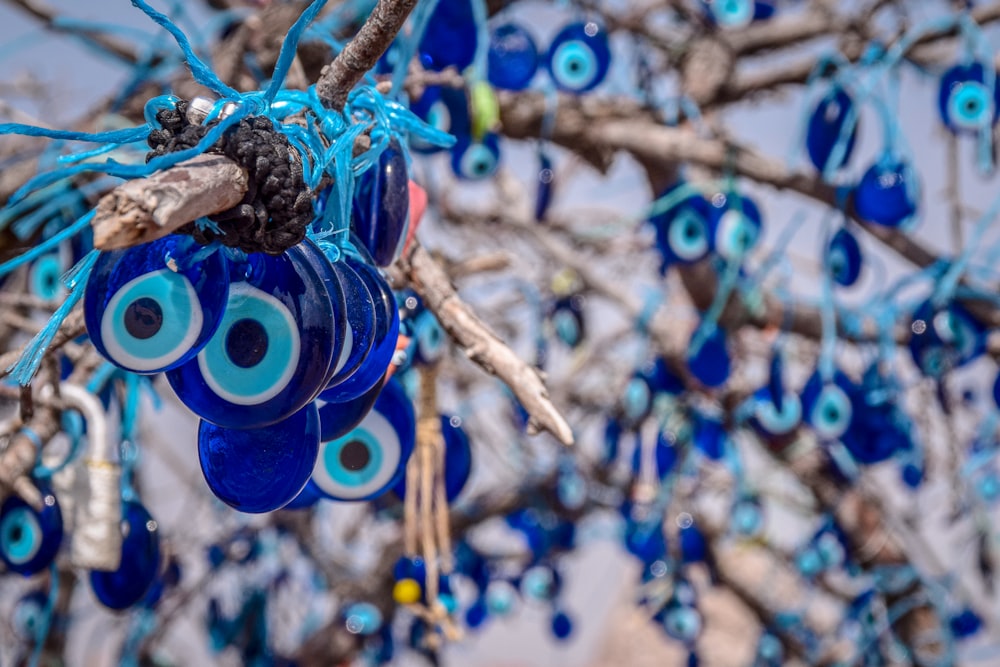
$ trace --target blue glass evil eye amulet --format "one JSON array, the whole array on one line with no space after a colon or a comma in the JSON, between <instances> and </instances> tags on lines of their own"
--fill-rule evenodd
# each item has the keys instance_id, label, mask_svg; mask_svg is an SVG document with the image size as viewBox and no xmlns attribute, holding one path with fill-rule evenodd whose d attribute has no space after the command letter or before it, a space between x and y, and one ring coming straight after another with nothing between
<instances>
[{"instance_id":1,"label":"blue glass evil eye amulet","mask_svg":"<svg viewBox=\"0 0 1000 667\"><path fill-rule=\"evenodd\" d=\"M373 166L359 177L354 194L352 224L357 235L378 266L388 266L395 260L401 250L409 224L409 181L405 155L397 138L392 138Z\"/></svg>"},{"instance_id":2,"label":"blue glass evil eye amulet","mask_svg":"<svg viewBox=\"0 0 1000 667\"><path fill-rule=\"evenodd\" d=\"M703 0L708 17L717 24L726 28L740 28L745 27L754 21L768 19L775 13L774 0Z\"/></svg>"},{"instance_id":3,"label":"blue glass evil eye amulet","mask_svg":"<svg viewBox=\"0 0 1000 667\"><path fill-rule=\"evenodd\" d=\"M580 94L590 91L601 83L609 71L611 59L611 53L606 31L594 22L577 22L565 26L556 36L550 46L546 63L550 76L558 89L571 93Z\"/></svg>"},{"instance_id":4,"label":"blue glass evil eye amulet","mask_svg":"<svg viewBox=\"0 0 1000 667\"><path fill-rule=\"evenodd\" d=\"M202 420L199 427L198 442L199 456L203 473L212 492L221 500L233 508L245 513L262 513L279 509L294 499L308 482L319 450L320 426L317 407L311 403L288 418L272 425L252 430L228 429Z\"/></svg>"},{"instance_id":5,"label":"blue glass evil eye amulet","mask_svg":"<svg viewBox=\"0 0 1000 667\"><path fill-rule=\"evenodd\" d=\"M39 486L44 505L39 513L18 496L12 495L7 498L0 509L0 558L8 570L27 576L33 575L47 568L54 560L63 539L63 522L60 507L55 497L47 486Z\"/></svg>"},{"instance_id":6,"label":"blue glass evil eye amulet","mask_svg":"<svg viewBox=\"0 0 1000 667\"><path fill-rule=\"evenodd\" d=\"M916 212L918 203L917 178L910 165L906 162L889 160L872 165L865 173L855 189L854 198L855 210L860 217L872 223L890 227L898 227L909 221Z\"/></svg>"},{"instance_id":7,"label":"blue glass evil eye amulet","mask_svg":"<svg viewBox=\"0 0 1000 667\"><path fill-rule=\"evenodd\" d=\"M191 257L199 247L190 236L171 235L162 239L127 249L101 253L87 282L84 300L84 315L88 333L99 353L112 363L125 370L143 374L152 374L180 366L196 355L206 344L219 325L226 306L226 294L229 282L228 263L221 252L215 252L191 262Z\"/></svg>"},{"instance_id":8,"label":"blue glass evil eye amulet","mask_svg":"<svg viewBox=\"0 0 1000 667\"><path fill-rule=\"evenodd\" d=\"M479 180L487 178L496 173L500 159L499 138L497 134L491 132L484 135L481 141L475 141L469 136L459 138L452 150L452 158L451 163L453 172L460 178L468 180Z\"/></svg>"},{"instance_id":9,"label":"blue glass evil eye amulet","mask_svg":"<svg viewBox=\"0 0 1000 667\"><path fill-rule=\"evenodd\" d=\"M537 46L530 33L523 27L515 23L506 23L495 28L491 34L488 58L488 80L496 88L519 91L528 87L538 68L539 56Z\"/></svg>"},{"instance_id":10,"label":"blue glass evil eye amulet","mask_svg":"<svg viewBox=\"0 0 1000 667\"><path fill-rule=\"evenodd\" d=\"M842 87L836 87L820 100L810 116L807 130L806 145L809 158L814 167L822 173L829 167L835 169L842 167L851 157L857 137L857 114L854 101Z\"/></svg>"},{"instance_id":11,"label":"blue glass evil eye amulet","mask_svg":"<svg viewBox=\"0 0 1000 667\"><path fill-rule=\"evenodd\" d=\"M858 281L863 264L863 258L858 240L847 228L842 228L833 235L827 250L827 262L832 279L838 284L845 287L853 286Z\"/></svg>"},{"instance_id":12,"label":"blue glass evil eye amulet","mask_svg":"<svg viewBox=\"0 0 1000 667\"><path fill-rule=\"evenodd\" d=\"M385 384L373 408L357 427L338 439L322 443L309 484L323 496L337 500L354 501L371 499L383 494L400 480L405 471L406 464L414 447L416 434L416 423L413 405L398 381L393 378Z\"/></svg>"},{"instance_id":13,"label":"blue glass evil eye amulet","mask_svg":"<svg viewBox=\"0 0 1000 667\"><path fill-rule=\"evenodd\" d=\"M94 570L90 572L90 582L92 590L100 603L113 610L121 610L131 607L143 599L158 574L161 558L158 525L139 502L125 502L123 506L123 538L120 567L110 572Z\"/></svg>"},{"instance_id":14,"label":"blue glass evil eye amulet","mask_svg":"<svg viewBox=\"0 0 1000 667\"><path fill-rule=\"evenodd\" d=\"M287 418L310 402L324 387L333 359L338 358L345 323L335 321L331 298L323 276L330 263L321 264L300 244L277 256L260 253L249 254L243 263L233 262L227 305L218 330L194 359L166 373L170 384L181 401L204 420L228 428L260 428Z\"/></svg>"},{"instance_id":15,"label":"blue glass evil eye amulet","mask_svg":"<svg viewBox=\"0 0 1000 667\"><path fill-rule=\"evenodd\" d=\"M981 63L955 65L941 76L938 99L939 112L943 122L953 133L975 133L996 124L998 116L997 111L1000 101L1000 89L997 88L995 75L992 92L987 83L986 73Z\"/></svg>"}]
</instances>

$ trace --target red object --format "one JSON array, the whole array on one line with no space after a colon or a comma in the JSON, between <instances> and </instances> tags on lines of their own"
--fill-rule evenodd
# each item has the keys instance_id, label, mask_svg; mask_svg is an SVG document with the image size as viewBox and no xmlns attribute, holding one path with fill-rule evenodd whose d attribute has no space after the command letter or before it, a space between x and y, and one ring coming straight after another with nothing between
<instances>
[{"instance_id":1,"label":"red object","mask_svg":"<svg viewBox=\"0 0 1000 667\"><path fill-rule=\"evenodd\" d=\"M428 198L425 190L411 179L409 182L409 208L410 222L405 243L403 249L404 254L408 252L427 205Z\"/></svg>"}]
</instances>

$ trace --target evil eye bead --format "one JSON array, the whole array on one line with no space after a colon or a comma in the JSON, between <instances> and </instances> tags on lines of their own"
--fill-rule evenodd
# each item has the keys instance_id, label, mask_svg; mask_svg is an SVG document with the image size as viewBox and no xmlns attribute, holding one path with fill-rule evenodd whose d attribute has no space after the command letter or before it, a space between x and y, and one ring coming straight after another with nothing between
<instances>
[{"instance_id":1,"label":"evil eye bead","mask_svg":"<svg viewBox=\"0 0 1000 667\"><path fill-rule=\"evenodd\" d=\"M321 392L319 402L319 413L321 428L321 442L327 442L342 437L359 425L374 405L383 387L383 381L379 381L370 389L362 395L343 402L326 402Z\"/></svg>"},{"instance_id":2,"label":"evil eye bead","mask_svg":"<svg viewBox=\"0 0 1000 667\"><path fill-rule=\"evenodd\" d=\"M0 508L0 558L9 570L28 577L46 568L53 562L63 539L63 522L60 508L55 497L47 487L39 487L43 498L43 508L39 513L18 496L14 495L8 497Z\"/></svg>"},{"instance_id":3,"label":"evil eye bead","mask_svg":"<svg viewBox=\"0 0 1000 667\"><path fill-rule=\"evenodd\" d=\"M523 27L515 23L506 23L495 28L491 34L488 57L488 80L496 88L519 91L528 87L538 68L538 49L530 33Z\"/></svg>"},{"instance_id":4,"label":"evil eye bead","mask_svg":"<svg viewBox=\"0 0 1000 667\"><path fill-rule=\"evenodd\" d=\"M36 590L26 594L19 599L14 608L12 616L12 625L14 630L23 641L37 641L40 630L45 623L44 619L48 602L48 597L44 592Z\"/></svg>"},{"instance_id":5,"label":"evil eye bead","mask_svg":"<svg viewBox=\"0 0 1000 667\"><path fill-rule=\"evenodd\" d=\"M321 273L324 267L316 265L301 245L290 248L283 255L249 254L244 264L234 267L234 277L229 288L227 305L219 328L196 358L169 372L167 377L178 398L204 420L223 427L247 429L263 427L285 419L309 403L324 387L338 346L335 342L337 329L330 296Z\"/></svg>"},{"instance_id":6,"label":"evil eye bead","mask_svg":"<svg viewBox=\"0 0 1000 667\"><path fill-rule=\"evenodd\" d=\"M908 345L914 362L924 375L931 377L940 377L944 374L971 361L981 354L984 348L985 332L965 309L957 303L948 304L946 308L936 308L928 301L920 305L913 314L911 328L912 334Z\"/></svg>"},{"instance_id":7,"label":"evil eye bead","mask_svg":"<svg viewBox=\"0 0 1000 667\"><path fill-rule=\"evenodd\" d=\"M832 382L824 383L818 373L814 375L804 387L802 401L806 420L813 428L819 437L825 440L836 440L845 434L851 424L854 414L854 407L852 399L848 392L851 386L846 377L838 373Z\"/></svg>"},{"instance_id":8,"label":"evil eye bead","mask_svg":"<svg viewBox=\"0 0 1000 667\"><path fill-rule=\"evenodd\" d=\"M768 435L775 437L785 435L793 431L800 424L802 417L802 406L798 396L790 392L784 392L780 409L776 404L768 389L764 388L755 393L753 401L753 414L754 426Z\"/></svg>"},{"instance_id":9,"label":"evil eye bead","mask_svg":"<svg viewBox=\"0 0 1000 667\"><path fill-rule=\"evenodd\" d=\"M405 472L406 465L415 443L416 425L413 405L396 379L390 379L383 388L373 408L357 427L342 437L322 444L312 474L310 485L315 487L323 496L337 500L356 501L375 498L394 486Z\"/></svg>"},{"instance_id":10,"label":"evil eye bead","mask_svg":"<svg viewBox=\"0 0 1000 667\"><path fill-rule=\"evenodd\" d=\"M726 347L726 339L724 331L717 328L711 335L706 338L698 351L694 354L688 353L687 363L690 371L705 387L714 388L722 386L729 378L731 366L730 356Z\"/></svg>"},{"instance_id":11,"label":"evil eye bead","mask_svg":"<svg viewBox=\"0 0 1000 667\"><path fill-rule=\"evenodd\" d=\"M898 227L909 221L917 211L918 199L917 178L909 164L904 162L897 161L885 163L878 162L871 166L865 173L855 189L854 198L854 206L857 213L861 218L871 223L889 227Z\"/></svg>"},{"instance_id":12,"label":"evil eye bead","mask_svg":"<svg viewBox=\"0 0 1000 667\"><path fill-rule=\"evenodd\" d=\"M508 581L504 579L497 579L489 582L485 590L484 597L485 604L490 614L497 617L503 617L508 615L513 611L518 599L518 593L516 588Z\"/></svg>"},{"instance_id":13,"label":"evil eye bead","mask_svg":"<svg viewBox=\"0 0 1000 667\"><path fill-rule=\"evenodd\" d=\"M601 83L607 75L610 66L611 54L606 31L593 22L578 22L567 25L557 34L549 48L547 66L550 75L557 88L567 92L579 94L587 92Z\"/></svg>"},{"instance_id":14,"label":"evil eye bead","mask_svg":"<svg viewBox=\"0 0 1000 667\"><path fill-rule=\"evenodd\" d=\"M371 349L357 369L347 378L322 392L323 399L332 402L344 402L365 394L370 389L385 375L394 354L399 333L400 319L394 296L389 286L376 268L360 260L349 257L344 261L364 282L373 298L374 308L374 335Z\"/></svg>"},{"instance_id":15,"label":"evil eye bead","mask_svg":"<svg viewBox=\"0 0 1000 667\"><path fill-rule=\"evenodd\" d=\"M478 32L472 6L472 0L449 0L437 4L426 25L424 33L419 45L420 60L424 68L437 71L453 66L461 72L472 64L476 53Z\"/></svg>"},{"instance_id":16,"label":"evil eye bead","mask_svg":"<svg viewBox=\"0 0 1000 667\"><path fill-rule=\"evenodd\" d=\"M806 143L807 153L812 164L819 172L825 172L828 168L837 169L843 166L851 157L857 137L857 115L853 98L842 88L836 87L820 100L810 116L807 130Z\"/></svg>"},{"instance_id":17,"label":"evil eye bead","mask_svg":"<svg viewBox=\"0 0 1000 667\"><path fill-rule=\"evenodd\" d=\"M573 625L572 620L568 614L563 611L559 611L553 614L551 621L551 628L553 636L560 641L565 641L571 636L573 629Z\"/></svg>"},{"instance_id":18,"label":"evil eye bead","mask_svg":"<svg viewBox=\"0 0 1000 667\"><path fill-rule=\"evenodd\" d=\"M376 331L375 301L364 279L345 261L339 261L329 266L333 276L339 284L344 295L346 308L346 326L344 343L339 357L333 361L327 388L334 387L353 375L367 357L374 343ZM339 396L324 396L320 397L331 402L340 402Z\"/></svg>"},{"instance_id":19,"label":"evil eye bead","mask_svg":"<svg viewBox=\"0 0 1000 667\"><path fill-rule=\"evenodd\" d=\"M498 136L494 133L487 133L481 141L475 141L468 137L460 138L452 149L452 168L455 175L462 179L469 180L480 180L488 178L495 174L499 164L500 157Z\"/></svg>"},{"instance_id":20,"label":"evil eye bead","mask_svg":"<svg viewBox=\"0 0 1000 667\"><path fill-rule=\"evenodd\" d=\"M463 91L450 88L428 87L422 97L411 105L411 111L433 128L460 137L468 137L471 133L471 118L468 101ZM415 137L410 137L410 145L412 149L422 153L433 153L444 149L425 142Z\"/></svg>"},{"instance_id":21,"label":"evil eye bead","mask_svg":"<svg viewBox=\"0 0 1000 667\"><path fill-rule=\"evenodd\" d=\"M136 502L125 502L123 508L121 564L116 571L90 571L90 585L98 601L111 610L122 610L131 607L144 598L159 573L161 555L158 525L142 505Z\"/></svg>"},{"instance_id":22,"label":"evil eye bead","mask_svg":"<svg viewBox=\"0 0 1000 667\"><path fill-rule=\"evenodd\" d=\"M199 458L205 479L213 494L228 505L244 513L262 513L280 509L293 500L308 482L319 452L320 434L319 416L315 404L310 404L285 420L254 430L229 429L202 420L199 426L198 441Z\"/></svg>"},{"instance_id":23,"label":"evil eye bead","mask_svg":"<svg viewBox=\"0 0 1000 667\"><path fill-rule=\"evenodd\" d=\"M61 282L61 277L69 267L65 259L60 252L54 252L43 256L34 261L29 269L28 282L30 293L37 298L46 301L54 301L59 299L65 291Z\"/></svg>"},{"instance_id":24,"label":"evil eye bead","mask_svg":"<svg viewBox=\"0 0 1000 667\"><path fill-rule=\"evenodd\" d=\"M997 102L999 95L995 84L992 92L986 82L986 74L983 67L979 62L968 65L956 65L943 74L940 83L938 99L939 110L943 123L953 132L975 133L995 124L997 119Z\"/></svg>"},{"instance_id":25,"label":"evil eye bead","mask_svg":"<svg viewBox=\"0 0 1000 667\"><path fill-rule=\"evenodd\" d=\"M745 196L738 197L738 205L731 205L727 196L720 193L714 196L711 201L713 209L711 220L711 224L715 250L724 260L737 261L744 257L758 242L761 232L761 215L755 203Z\"/></svg>"},{"instance_id":26,"label":"evil eye bead","mask_svg":"<svg viewBox=\"0 0 1000 667\"><path fill-rule=\"evenodd\" d=\"M671 605L663 619L663 627L667 634L674 639L687 643L695 642L702 630L702 620L701 615L695 607L686 605Z\"/></svg>"},{"instance_id":27,"label":"evil eye bead","mask_svg":"<svg viewBox=\"0 0 1000 667\"><path fill-rule=\"evenodd\" d=\"M733 531L738 534L749 537L759 534L763 528L763 511L758 501L751 497L745 497L738 500L732 507L730 523Z\"/></svg>"},{"instance_id":28,"label":"evil eye bead","mask_svg":"<svg viewBox=\"0 0 1000 667\"><path fill-rule=\"evenodd\" d=\"M127 249L105 252L100 255L87 282L84 299L84 313L88 334L102 356L124 370L144 374L151 374L175 368L187 362L205 346L218 327L226 307L226 295L229 279L227 261L220 251L195 259L191 256L200 248L189 236L172 235L153 242Z\"/></svg>"},{"instance_id":29,"label":"evil eye bead","mask_svg":"<svg viewBox=\"0 0 1000 667\"><path fill-rule=\"evenodd\" d=\"M580 294L558 299L553 307L551 318L552 325L555 335L565 344L570 347L577 347L584 341L586 330L582 307L583 298Z\"/></svg>"},{"instance_id":30,"label":"evil eye bead","mask_svg":"<svg viewBox=\"0 0 1000 667\"><path fill-rule=\"evenodd\" d=\"M667 237L667 241L670 250L680 263L687 264L699 261L707 255L711 246L706 221L697 211L690 207L684 207L670 223Z\"/></svg>"},{"instance_id":31,"label":"evil eye bead","mask_svg":"<svg viewBox=\"0 0 1000 667\"><path fill-rule=\"evenodd\" d=\"M707 10L709 18L718 25L725 28L742 28L748 26L751 22L770 18L774 13L775 9L772 0L703 0Z\"/></svg>"},{"instance_id":32,"label":"evil eye bead","mask_svg":"<svg viewBox=\"0 0 1000 667\"><path fill-rule=\"evenodd\" d=\"M409 181L405 155L398 140L392 137L374 165L359 177L354 194L352 224L357 235L378 266L389 266L401 252L409 223Z\"/></svg>"},{"instance_id":33,"label":"evil eye bead","mask_svg":"<svg viewBox=\"0 0 1000 667\"><path fill-rule=\"evenodd\" d=\"M444 475L445 491L447 502L452 503L460 494L468 481L471 471L472 463L470 442L467 435L462 427L462 421L458 416L440 416L442 437L444 442ZM403 475L393 489L400 500L406 497L406 479Z\"/></svg>"},{"instance_id":34,"label":"evil eye bead","mask_svg":"<svg viewBox=\"0 0 1000 667\"><path fill-rule=\"evenodd\" d=\"M827 262L832 279L839 285L847 287L854 285L859 278L863 263L859 242L853 234L845 228L841 228L833 236L827 250Z\"/></svg>"},{"instance_id":35,"label":"evil eye bead","mask_svg":"<svg viewBox=\"0 0 1000 667\"><path fill-rule=\"evenodd\" d=\"M447 336L437 319L432 313L425 311L418 315L413 327L413 334L415 341L415 354L416 360L423 364L434 364L442 358L446 349Z\"/></svg>"}]
</instances>

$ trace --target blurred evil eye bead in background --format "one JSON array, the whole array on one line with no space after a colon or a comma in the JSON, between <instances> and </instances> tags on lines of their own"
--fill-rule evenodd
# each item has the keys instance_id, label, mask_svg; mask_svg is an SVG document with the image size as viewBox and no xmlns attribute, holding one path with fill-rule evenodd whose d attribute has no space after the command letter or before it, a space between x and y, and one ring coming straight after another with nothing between
<instances>
[{"instance_id":1,"label":"blurred evil eye bead in background","mask_svg":"<svg viewBox=\"0 0 1000 667\"><path fill-rule=\"evenodd\" d=\"M582 343L586 335L586 327L583 309L583 295L577 294L562 297L556 300L549 315L554 334L567 346L575 348Z\"/></svg>"},{"instance_id":2,"label":"blurred evil eye bead in background","mask_svg":"<svg viewBox=\"0 0 1000 667\"><path fill-rule=\"evenodd\" d=\"M470 180L481 180L490 177L495 174L499 165L500 155L498 134L488 131L479 142L470 136L460 137L452 149L452 157L451 164L453 172L461 179Z\"/></svg>"},{"instance_id":3,"label":"blurred evil eye bead in background","mask_svg":"<svg viewBox=\"0 0 1000 667\"><path fill-rule=\"evenodd\" d=\"M33 575L47 568L55 559L63 538L63 522L61 510L55 496L46 485L36 483L42 499L42 509L38 512L17 495L9 495L0 508L0 558L8 570L26 576Z\"/></svg>"},{"instance_id":4,"label":"blurred evil eye bead in background","mask_svg":"<svg viewBox=\"0 0 1000 667\"><path fill-rule=\"evenodd\" d=\"M119 567L113 571L90 570L90 585L99 602L112 610L125 610L143 599L159 573L161 555L158 525L140 503L131 501L123 504L123 509L121 561Z\"/></svg>"},{"instance_id":5,"label":"blurred evil eye bead in background","mask_svg":"<svg viewBox=\"0 0 1000 667\"><path fill-rule=\"evenodd\" d=\"M938 107L941 118L946 127L954 133L969 133L974 134L995 125L998 117L997 112L1000 101L1000 91L996 84L996 74L992 76L992 87L987 80L987 72L981 63L975 62L967 64L958 64L948 69L941 77L938 98Z\"/></svg>"},{"instance_id":6,"label":"blurred evil eye bead in background","mask_svg":"<svg viewBox=\"0 0 1000 667\"><path fill-rule=\"evenodd\" d=\"M775 4L773 0L702 0L703 7L709 19L718 25L725 28L740 28L745 27L754 21L770 19L775 12Z\"/></svg>"},{"instance_id":7,"label":"blurred evil eye bead in background","mask_svg":"<svg viewBox=\"0 0 1000 667\"><path fill-rule=\"evenodd\" d=\"M978 322L958 303L951 303L936 309L929 299L916 308L912 316L911 333L908 345L913 361L924 375L938 379L946 373L971 361L984 351L986 333Z\"/></svg>"},{"instance_id":8,"label":"blurred evil eye bead in background","mask_svg":"<svg viewBox=\"0 0 1000 667\"><path fill-rule=\"evenodd\" d=\"M204 252L190 236L171 235L164 238L125 250L115 250L101 253L87 282L84 299L84 315L88 333L99 353L113 364L125 370L142 374L152 374L175 368L187 362L203 349L219 326L226 308L229 279L228 263L222 252Z\"/></svg>"},{"instance_id":9,"label":"blurred evil eye bead in background","mask_svg":"<svg viewBox=\"0 0 1000 667\"><path fill-rule=\"evenodd\" d=\"M857 137L858 125L858 115L853 98L841 87L837 86L832 88L820 99L809 118L806 139L806 147L810 161L818 171L823 172L829 168L838 169L846 164L852 155Z\"/></svg>"},{"instance_id":10,"label":"blurred evil eye bead in background","mask_svg":"<svg viewBox=\"0 0 1000 667\"><path fill-rule=\"evenodd\" d=\"M698 193L693 193L667 210L653 216L648 220L655 230L657 247L662 257L660 270L663 274L673 264L692 264L708 256L713 246L713 239L709 231L709 220L711 216L711 206L707 200ZM680 187L685 185L683 181L678 181L661 194L660 198L668 197Z\"/></svg>"},{"instance_id":11,"label":"blurred evil eye bead in background","mask_svg":"<svg viewBox=\"0 0 1000 667\"><path fill-rule=\"evenodd\" d=\"M468 100L464 90L445 87L427 87L420 98L411 104L411 111L422 120L434 128L461 138L471 135L471 119ZM434 153L446 149L425 142L414 136L410 136L410 148L421 153Z\"/></svg>"},{"instance_id":12,"label":"blurred evil eye bead in background","mask_svg":"<svg viewBox=\"0 0 1000 667\"><path fill-rule=\"evenodd\" d=\"M331 296L323 277L331 264L307 240L277 256L253 252L241 263L232 262L227 304L219 328L195 358L167 373L168 381L180 400L204 420L223 427L243 429L257 428L278 422L292 415L314 399L325 386L333 360L339 359L345 335L346 322L335 320Z\"/></svg>"},{"instance_id":13,"label":"blurred evil eye bead in background","mask_svg":"<svg viewBox=\"0 0 1000 667\"><path fill-rule=\"evenodd\" d=\"M863 264L863 259L858 239L846 228L842 227L831 238L827 251L827 262L831 277L839 286L850 287L858 281Z\"/></svg>"},{"instance_id":14,"label":"blurred evil eye bead in background","mask_svg":"<svg viewBox=\"0 0 1000 667\"><path fill-rule=\"evenodd\" d=\"M491 33L488 58L488 80L496 88L519 91L528 87L538 68L539 56L537 46L530 33L523 27L515 23L505 23L494 28Z\"/></svg>"},{"instance_id":15,"label":"blurred evil eye bead in background","mask_svg":"<svg viewBox=\"0 0 1000 667\"><path fill-rule=\"evenodd\" d=\"M818 436L825 441L832 441L841 438L851 425L855 415L856 404L859 400L858 389L847 376L839 371L835 371L833 379L825 382L818 371L807 382L802 392L802 409L805 421L810 424Z\"/></svg>"},{"instance_id":16,"label":"blurred evil eye bead in background","mask_svg":"<svg viewBox=\"0 0 1000 667\"><path fill-rule=\"evenodd\" d=\"M549 48L546 65L552 79L557 88L566 92L580 94L590 91L604 80L610 68L611 56L606 30L594 22L576 22L565 26L554 38Z\"/></svg>"},{"instance_id":17,"label":"blurred evil eye bead in background","mask_svg":"<svg viewBox=\"0 0 1000 667\"><path fill-rule=\"evenodd\" d=\"M345 501L355 501L372 499L386 492L396 484L405 472L406 464L414 447L416 435L416 421L413 405L399 381L393 378L384 385L373 407L357 427L341 437L322 442L308 486L324 497Z\"/></svg>"},{"instance_id":18,"label":"blurred evil eye bead in background","mask_svg":"<svg viewBox=\"0 0 1000 667\"><path fill-rule=\"evenodd\" d=\"M854 192L854 208L861 218L871 223L889 227L899 227L910 221L916 213L919 202L919 185L917 176L908 162L888 157L875 162L863 175Z\"/></svg>"},{"instance_id":19,"label":"blurred evil eye bead in background","mask_svg":"<svg viewBox=\"0 0 1000 667\"><path fill-rule=\"evenodd\" d=\"M437 3L428 21L418 48L421 63L425 69L440 71L451 65L461 72L472 64L476 53L478 32L471 2L478 0L445 0Z\"/></svg>"},{"instance_id":20,"label":"blurred evil eye bead in background","mask_svg":"<svg viewBox=\"0 0 1000 667\"><path fill-rule=\"evenodd\" d=\"M714 248L717 254L727 261L740 261L756 245L760 238L762 225L760 212L753 200L743 195L717 193L711 198L710 221Z\"/></svg>"}]
</instances>

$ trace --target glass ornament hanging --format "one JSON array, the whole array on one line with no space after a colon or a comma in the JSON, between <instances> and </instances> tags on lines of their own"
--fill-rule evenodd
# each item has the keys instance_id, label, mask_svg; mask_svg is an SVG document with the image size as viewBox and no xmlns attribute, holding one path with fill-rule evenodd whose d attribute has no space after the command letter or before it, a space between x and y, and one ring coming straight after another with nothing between
<instances>
[{"instance_id":1,"label":"glass ornament hanging","mask_svg":"<svg viewBox=\"0 0 1000 667\"><path fill-rule=\"evenodd\" d=\"M606 31L593 21L569 23L557 33L549 47L546 64L550 76L557 88L563 91L576 94L583 94L597 87L605 78L610 68L611 54Z\"/></svg>"},{"instance_id":2,"label":"glass ornament hanging","mask_svg":"<svg viewBox=\"0 0 1000 667\"><path fill-rule=\"evenodd\" d=\"M383 267L388 266L399 256L409 223L409 180L405 154L397 138L392 137L372 167L358 176L354 190L353 203L352 228L377 265Z\"/></svg>"},{"instance_id":3,"label":"glass ornament hanging","mask_svg":"<svg viewBox=\"0 0 1000 667\"><path fill-rule=\"evenodd\" d=\"M806 146L809 160L819 172L825 174L830 170L840 169L849 161L854 149L858 132L858 114L854 100L843 87L833 86L817 104L809 118L806 137Z\"/></svg>"},{"instance_id":4,"label":"glass ornament hanging","mask_svg":"<svg viewBox=\"0 0 1000 667\"><path fill-rule=\"evenodd\" d=\"M28 576L38 573L50 566L55 559L63 539L63 521L59 503L49 487L45 483L34 482L42 500L42 511L35 510L18 495L9 495L0 508L0 559L9 571Z\"/></svg>"},{"instance_id":5,"label":"glass ornament hanging","mask_svg":"<svg viewBox=\"0 0 1000 667\"><path fill-rule=\"evenodd\" d=\"M538 48L529 31L517 23L509 22L496 27L491 31L488 58L488 80L496 88L517 91L525 90L530 84L538 68L539 60Z\"/></svg>"},{"instance_id":6,"label":"glass ornament hanging","mask_svg":"<svg viewBox=\"0 0 1000 667\"><path fill-rule=\"evenodd\" d=\"M123 502L123 510L121 563L117 570L111 571L91 570L89 577L92 591L101 604L112 610L124 610L141 601L153 583L159 571L161 554L158 524L138 501Z\"/></svg>"}]
</instances>

